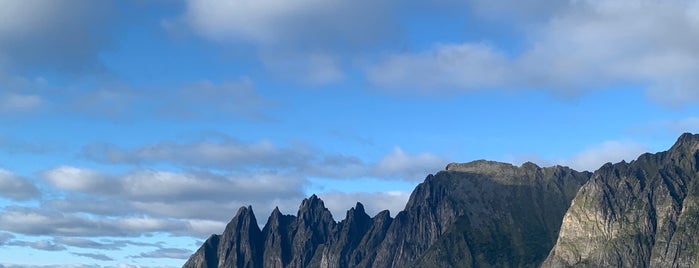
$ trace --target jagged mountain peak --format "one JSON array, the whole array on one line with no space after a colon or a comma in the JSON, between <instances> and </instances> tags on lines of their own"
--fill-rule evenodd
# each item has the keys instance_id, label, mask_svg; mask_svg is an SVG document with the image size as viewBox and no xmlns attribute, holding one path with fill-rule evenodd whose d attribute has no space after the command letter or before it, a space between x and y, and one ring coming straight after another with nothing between
<instances>
[{"instance_id":1,"label":"jagged mountain peak","mask_svg":"<svg viewBox=\"0 0 699 268\"><path fill-rule=\"evenodd\" d=\"M365 209L364 206L361 202L357 202L354 208L357 212L365 213Z\"/></svg>"},{"instance_id":2,"label":"jagged mountain peak","mask_svg":"<svg viewBox=\"0 0 699 268\"><path fill-rule=\"evenodd\" d=\"M243 206L239 208L236 214L226 228L240 228L236 226L248 226L251 228L258 228L256 217L252 208L249 204L248 206Z\"/></svg>"},{"instance_id":3,"label":"jagged mountain peak","mask_svg":"<svg viewBox=\"0 0 699 268\"><path fill-rule=\"evenodd\" d=\"M335 223L334 222L331 212L326 208L323 201L317 196L315 194L303 200L298 210L297 217L305 221L314 222L318 221L329 222Z\"/></svg>"},{"instance_id":4,"label":"jagged mountain peak","mask_svg":"<svg viewBox=\"0 0 699 268\"><path fill-rule=\"evenodd\" d=\"M695 151L699 150L699 134L685 133L684 133L677 139L676 143L672 146L670 150L674 150L681 149L689 151Z\"/></svg>"},{"instance_id":5,"label":"jagged mountain peak","mask_svg":"<svg viewBox=\"0 0 699 268\"><path fill-rule=\"evenodd\" d=\"M282 214L278 206L275 206L275 207L272 212L272 215L280 215Z\"/></svg>"},{"instance_id":6,"label":"jagged mountain peak","mask_svg":"<svg viewBox=\"0 0 699 268\"><path fill-rule=\"evenodd\" d=\"M542 167L530 162L518 166L501 162L481 160L465 163L451 163L442 171L430 175L414 189L404 210L392 218L386 209L372 218L367 215L363 204L358 203L347 211L346 218L336 223L320 198L314 194L301 202L297 216L285 215L275 208L263 230L259 231L251 206L240 208L222 235L212 235L186 264L186 268L215 267L310 267L339 268L362 267L392 268L401 267L692 267L699 263L699 243L694 237L699 236L699 184L698 176L699 135L683 134L668 151L643 155L631 162L607 163L594 172L579 172L564 166Z\"/></svg>"},{"instance_id":7,"label":"jagged mountain peak","mask_svg":"<svg viewBox=\"0 0 699 268\"><path fill-rule=\"evenodd\" d=\"M238 217L245 217L249 215L252 215L254 218L254 213L251 205L247 205L249 206L241 206L238 210L235 216Z\"/></svg>"},{"instance_id":8,"label":"jagged mountain peak","mask_svg":"<svg viewBox=\"0 0 699 268\"><path fill-rule=\"evenodd\" d=\"M324 203L317 195L313 194L309 198L305 198L302 202L299 208L299 211L321 209L319 210L325 209Z\"/></svg>"},{"instance_id":9,"label":"jagged mountain peak","mask_svg":"<svg viewBox=\"0 0 699 268\"><path fill-rule=\"evenodd\" d=\"M367 215L365 211L365 209L362 203L358 202L357 201L356 205L349 210L347 212L347 218L352 217L354 217L358 215Z\"/></svg>"}]
</instances>

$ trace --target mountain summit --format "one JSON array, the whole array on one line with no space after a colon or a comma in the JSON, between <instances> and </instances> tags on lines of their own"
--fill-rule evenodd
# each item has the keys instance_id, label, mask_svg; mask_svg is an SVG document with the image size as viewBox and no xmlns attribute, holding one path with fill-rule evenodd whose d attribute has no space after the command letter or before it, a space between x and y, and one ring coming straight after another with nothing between
<instances>
[{"instance_id":1,"label":"mountain summit","mask_svg":"<svg viewBox=\"0 0 699 268\"><path fill-rule=\"evenodd\" d=\"M699 241L695 238L699 233L699 182L698 177L699 135L683 134L668 151L655 154L644 154L630 163L607 164L595 172L589 182L581 188L564 218L557 243L544 263L543 267L593 267L617 266L632 267L694 267L699 259Z\"/></svg>"},{"instance_id":2,"label":"mountain summit","mask_svg":"<svg viewBox=\"0 0 699 268\"><path fill-rule=\"evenodd\" d=\"M686 267L698 264L699 241L693 238L699 231L699 185L697 179L699 168L699 135L683 134L668 151L652 154L646 153L630 163L606 164L593 173L576 171L563 166L541 167L529 162L518 166L505 163L481 160L467 163L451 163L442 171L428 176L412 193L405 209L392 218L387 210L371 218L360 202L348 211L344 220L335 222L321 200L315 194L303 201L296 216L283 214L276 208L261 231L250 206L241 208L221 235L212 235L185 264L185 268L214 267L316 267L332 268L359 267L616 267Z\"/></svg>"}]
</instances>

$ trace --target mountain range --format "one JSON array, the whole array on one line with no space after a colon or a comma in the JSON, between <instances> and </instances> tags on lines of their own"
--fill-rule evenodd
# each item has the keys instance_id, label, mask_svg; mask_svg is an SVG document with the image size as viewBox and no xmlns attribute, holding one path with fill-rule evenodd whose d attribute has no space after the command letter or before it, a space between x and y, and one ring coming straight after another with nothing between
<instances>
[{"instance_id":1,"label":"mountain range","mask_svg":"<svg viewBox=\"0 0 699 268\"><path fill-rule=\"evenodd\" d=\"M632 162L608 163L593 172L579 172L563 166L541 167L529 162L516 166L511 164L482 160L466 163L450 163L445 169L427 177L414 189L404 210L393 217L385 210L370 218L361 203L350 209L343 220L335 222L321 199L314 195L303 200L296 215L284 215L276 208L261 230L251 207L241 207L221 235L211 235L182 267L189 268L238 267L321 267L325 268L382 267L693 267L699 264L699 240L693 239L699 231L699 135L684 133L668 151L643 154Z\"/></svg>"}]
</instances>

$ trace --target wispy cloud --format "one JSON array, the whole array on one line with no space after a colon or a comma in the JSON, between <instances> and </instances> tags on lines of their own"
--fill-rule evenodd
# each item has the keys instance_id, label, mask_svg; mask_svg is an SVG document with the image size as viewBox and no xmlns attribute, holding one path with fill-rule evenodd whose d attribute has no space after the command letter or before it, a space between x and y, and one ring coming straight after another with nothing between
<instances>
[{"instance_id":1,"label":"wispy cloud","mask_svg":"<svg viewBox=\"0 0 699 268\"><path fill-rule=\"evenodd\" d=\"M142 253L138 255L132 256L132 258L162 258L183 259L188 259L192 253L191 251L186 249L172 248L162 248L153 251L147 252Z\"/></svg>"},{"instance_id":2,"label":"wispy cloud","mask_svg":"<svg viewBox=\"0 0 699 268\"><path fill-rule=\"evenodd\" d=\"M280 171L301 176L316 176L332 178L346 178L369 177L415 181L423 180L425 175L437 171L449 162L446 158L425 152L416 154L405 152L398 146L375 162L366 162L354 156L326 152L301 144L284 147L278 146L268 141L244 142L228 137L221 137L215 140L204 140L187 143L163 142L131 149L121 148L111 144L92 144L83 148L82 157L103 163L122 164L170 163L195 168L212 168L226 170L236 170L263 171L268 170Z\"/></svg>"},{"instance_id":3,"label":"wispy cloud","mask_svg":"<svg viewBox=\"0 0 699 268\"><path fill-rule=\"evenodd\" d=\"M102 253L78 253L74 252L70 254L72 254L76 256L85 257L97 260L106 261L111 261L114 259Z\"/></svg>"},{"instance_id":4,"label":"wispy cloud","mask_svg":"<svg viewBox=\"0 0 699 268\"><path fill-rule=\"evenodd\" d=\"M196 34L214 42L234 46L252 46L262 62L271 72L279 77L315 84L323 84L341 81L345 76L344 66L350 61L344 54L361 54L366 48L375 46L393 38L399 33L393 19L396 14L392 11L398 1L334 1L303 0L290 2L268 1L270 0L227 2L204 0L187 0L185 13L179 18L167 20L165 24L170 29L189 29Z\"/></svg>"},{"instance_id":5,"label":"wispy cloud","mask_svg":"<svg viewBox=\"0 0 699 268\"><path fill-rule=\"evenodd\" d=\"M34 94L25 94L5 93L0 95L0 113L23 113L32 112L39 108L45 102L41 96Z\"/></svg>"},{"instance_id":6,"label":"wispy cloud","mask_svg":"<svg viewBox=\"0 0 699 268\"><path fill-rule=\"evenodd\" d=\"M55 243L49 240L41 240L32 242L28 241L17 240L13 240L5 244L12 246L30 247L34 249L46 251L62 251L67 250L65 246Z\"/></svg>"},{"instance_id":7,"label":"wispy cloud","mask_svg":"<svg viewBox=\"0 0 699 268\"><path fill-rule=\"evenodd\" d=\"M219 231L225 226L225 222L220 222L211 225L211 221L199 220L171 219L162 219L147 217L99 218L78 214L66 213L39 208L11 206L5 208L0 214L0 229L27 235L60 236L99 237L109 236L114 237L133 237L156 232L165 232L180 236L188 236L203 237Z\"/></svg>"},{"instance_id":8,"label":"wispy cloud","mask_svg":"<svg viewBox=\"0 0 699 268\"><path fill-rule=\"evenodd\" d=\"M580 170L594 171L603 165L608 162L616 163L623 160L628 161L634 160L643 153L648 152L648 148L640 144L629 141L606 141L596 145L591 146L567 159L562 161L562 164L567 165L575 169Z\"/></svg>"}]
</instances>

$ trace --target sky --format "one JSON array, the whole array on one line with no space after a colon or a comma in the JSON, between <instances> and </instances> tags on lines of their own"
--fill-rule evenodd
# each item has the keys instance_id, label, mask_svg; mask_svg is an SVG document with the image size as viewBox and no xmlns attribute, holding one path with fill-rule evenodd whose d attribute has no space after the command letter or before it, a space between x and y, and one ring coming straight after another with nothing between
<instances>
[{"instance_id":1,"label":"sky","mask_svg":"<svg viewBox=\"0 0 699 268\"><path fill-rule=\"evenodd\" d=\"M542 166L561 165L592 171L606 162L631 161L642 153L667 150L682 132L699 132L699 1L641 0L508 1L502 0L218 0L52 0L0 0L0 267L180 267L210 234L221 232L240 206L251 205L262 225L275 207L294 215L303 198L317 193L338 222L357 201L362 202L371 216L387 208L393 216L403 208L413 188L429 174L442 170L449 163L485 159L519 164L530 161Z\"/></svg>"}]
</instances>

